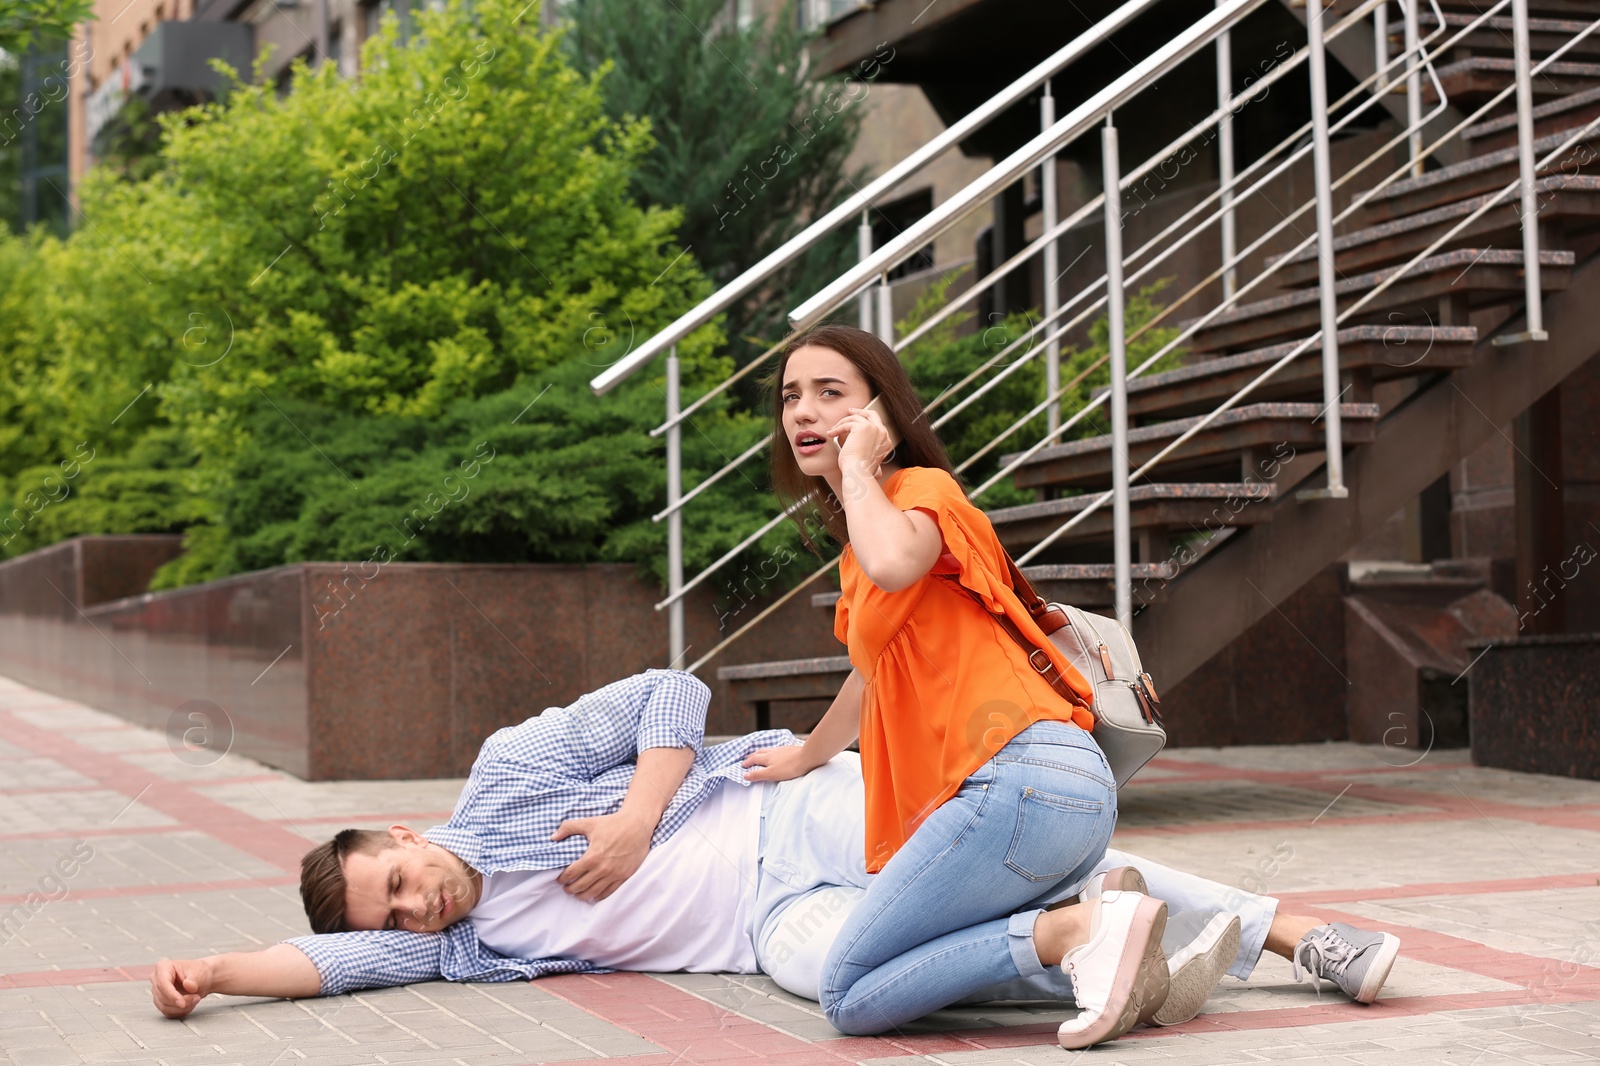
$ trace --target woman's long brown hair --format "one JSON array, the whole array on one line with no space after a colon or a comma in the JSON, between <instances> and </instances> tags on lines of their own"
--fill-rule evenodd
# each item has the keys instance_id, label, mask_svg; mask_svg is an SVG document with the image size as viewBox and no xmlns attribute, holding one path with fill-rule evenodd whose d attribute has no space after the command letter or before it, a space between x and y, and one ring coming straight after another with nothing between
<instances>
[{"instance_id":1,"label":"woman's long brown hair","mask_svg":"<svg viewBox=\"0 0 1600 1066\"><path fill-rule=\"evenodd\" d=\"M902 439L890 457L902 467L931 467L942 469L960 481L942 445L923 412L923 405L893 350L874 334L844 325L822 325L796 337L782 350L775 372L769 382L773 405L774 438L771 453L771 478L774 491L786 508L814 493L815 503L790 513L807 548L818 552L814 530L816 525L841 547L849 542L844 510L824 477L805 475L799 468L783 424L783 384L790 355L804 347L817 347L836 352L855 366L870 386L872 397L880 400L880 408L899 431Z\"/></svg>"}]
</instances>

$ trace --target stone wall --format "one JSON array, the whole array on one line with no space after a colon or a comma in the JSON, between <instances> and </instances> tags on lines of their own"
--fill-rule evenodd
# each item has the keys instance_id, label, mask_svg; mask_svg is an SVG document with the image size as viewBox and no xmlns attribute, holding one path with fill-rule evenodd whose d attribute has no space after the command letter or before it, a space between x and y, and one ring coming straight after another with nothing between
<instances>
[{"instance_id":1,"label":"stone wall","mask_svg":"<svg viewBox=\"0 0 1600 1066\"><path fill-rule=\"evenodd\" d=\"M177 553L180 538L84 537L0 564L0 673L156 728L166 728L174 746L226 747L311 780L464 776L488 734L642 669L668 666L666 616L652 609L661 592L626 565L388 564L364 574L354 564L300 563L170 591L114 597L145 586L156 567ZM755 725L714 678L715 665L837 652L829 614L813 608L803 592L700 674L714 687L707 733L742 733ZM684 612L690 662L772 600L754 597L733 615L712 589L691 593Z\"/></svg>"}]
</instances>

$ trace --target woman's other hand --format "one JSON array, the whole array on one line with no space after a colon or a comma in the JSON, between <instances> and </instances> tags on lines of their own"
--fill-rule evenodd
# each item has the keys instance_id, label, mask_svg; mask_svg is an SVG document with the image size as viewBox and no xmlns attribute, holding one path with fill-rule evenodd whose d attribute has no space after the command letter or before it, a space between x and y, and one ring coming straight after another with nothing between
<instances>
[{"instance_id":1,"label":"woman's other hand","mask_svg":"<svg viewBox=\"0 0 1600 1066\"><path fill-rule=\"evenodd\" d=\"M819 765L808 756L800 744L780 747L756 749L744 759L742 766L746 768L745 779L749 781L784 781L804 776Z\"/></svg>"}]
</instances>

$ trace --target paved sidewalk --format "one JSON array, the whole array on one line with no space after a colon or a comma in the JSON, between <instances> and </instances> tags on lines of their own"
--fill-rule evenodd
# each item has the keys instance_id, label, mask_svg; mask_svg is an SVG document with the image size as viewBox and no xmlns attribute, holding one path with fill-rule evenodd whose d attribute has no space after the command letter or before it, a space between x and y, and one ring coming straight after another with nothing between
<instances>
[{"instance_id":1,"label":"paved sidewalk","mask_svg":"<svg viewBox=\"0 0 1600 1066\"><path fill-rule=\"evenodd\" d=\"M1117 846L1229 883L1261 885L1300 911L1392 931L1403 939L1403 952L1380 1003L1367 1008L1292 982L1288 962L1267 955L1248 984L1226 978L1200 1018L1174 1030L1140 1030L1113 1044L1071 1055L1054 1046L1054 1028L1070 1011L1006 1006L944 1011L887 1038L843 1038L807 1003L758 976L616 974L554 977L527 984L423 985L296 1002L213 997L183 1023L163 1019L150 1004L147 981L155 959L257 948L306 931L295 883L300 854L339 828L404 822L423 829L447 817L460 781L308 784L238 756L188 752L166 735L0 679L0 924L0 1047L17 1066L87 1063L215 1064L518 1063L607 1059L640 1066L710 1063L1064 1063L1194 1066L1268 1061L1367 1064L1589 1063L1600 1059L1600 784L1476 769L1458 752L1414 753L1348 745L1173 750L1122 793Z\"/></svg>"}]
</instances>

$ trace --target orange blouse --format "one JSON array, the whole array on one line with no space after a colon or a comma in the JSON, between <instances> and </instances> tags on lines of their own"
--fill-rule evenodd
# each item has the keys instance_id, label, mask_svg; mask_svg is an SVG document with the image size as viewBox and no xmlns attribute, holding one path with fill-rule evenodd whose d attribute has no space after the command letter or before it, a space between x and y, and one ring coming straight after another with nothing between
<instances>
[{"instance_id":1,"label":"orange blouse","mask_svg":"<svg viewBox=\"0 0 1600 1066\"><path fill-rule=\"evenodd\" d=\"M1012 588L1002 547L986 515L969 501L953 477L939 468L911 467L894 472L881 487L900 510L922 509L937 521L946 551L931 572L907 588L891 594L876 587L863 573L851 547L845 546L840 563L841 595L836 608L835 635L847 645L851 663L866 683L861 710L860 747L866 792L865 846L868 872L877 872L935 809L957 792L962 782L1030 723L1056 719L1092 729L1092 687L1037 626ZM1051 657L1070 687L1082 697L1082 707L1069 704L1026 663L1025 655L990 612L1003 613ZM949 573L982 598L986 610L941 572Z\"/></svg>"}]
</instances>

